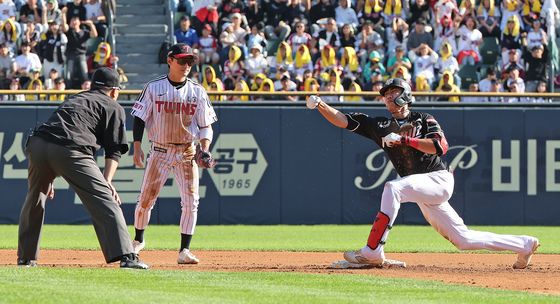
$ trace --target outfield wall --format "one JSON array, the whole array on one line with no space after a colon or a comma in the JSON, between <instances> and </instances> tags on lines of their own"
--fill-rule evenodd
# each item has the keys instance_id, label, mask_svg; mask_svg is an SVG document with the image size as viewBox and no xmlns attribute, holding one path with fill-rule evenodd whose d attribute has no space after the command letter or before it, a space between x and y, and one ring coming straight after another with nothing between
<instances>
[{"instance_id":1,"label":"outfield wall","mask_svg":"<svg viewBox=\"0 0 560 304\"><path fill-rule=\"evenodd\" d=\"M201 201L199 211L199 224L360 224L371 223L378 209L384 182L397 176L380 149L373 142L344 130L333 127L316 112L301 106L219 106L215 108L220 119L215 125L215 141L212 147L213 155L221 161L216 168L201 174ZM417 105L416 110L431 112L444 128L450 147L446 160L454 170L456 184L451 203L468 224L495 225L560 225L560 127L556 121L560 115L560 108L423 108ZM27 160L23 151L24 133L38 121L44 121L56 106L3 106L0 112L0 192L2 196L0 207L0 223L17 223L21 206L26 194ZM61 178L55 181L56 197L47 203L46 223L70 224L89 223L89 217L76 195ZM143 169L134 169L131 153L122 159L114 183L124 201L123 208L128 223L132 223L135 203L142 179ZM180 200L175 181L172 175L163 188L152 215L152 223L177 224L180 216ZM426 222L415 204L403 204L396 223L418 224ZM358 111L373 115L386 115L384 108L345 106L342 111ZM132 140L130 116L127 122L128 138ZM100 166L105 162L100 155L96 160ZM150 147L146 139L143 144L145 152Z\"/></svg>"}]
</instances>

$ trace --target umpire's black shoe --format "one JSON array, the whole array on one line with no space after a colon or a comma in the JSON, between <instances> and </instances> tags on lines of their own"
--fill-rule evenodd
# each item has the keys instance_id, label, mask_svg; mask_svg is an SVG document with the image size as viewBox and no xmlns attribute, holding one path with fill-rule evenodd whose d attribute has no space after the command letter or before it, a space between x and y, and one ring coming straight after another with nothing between
<instances>
[{"instance_id":1,"label":"umpire's black shoe","mask_svg":"<svg viewBox=\"0 0 560 304\"><path fill-rule=\"evenodd\" d=\"M17 261L17 265L23 267L36 267L37 265L37 264L36 260L18 259Z\"/></svg>"},{"instance_id":2,"label":"umpire's black shoe","mask_svg":"<svg viewBox=\"0 0 560 304\"><path fill-rule=\"evenodd\" d=\"M120 268L131 269L149 269L149 266L140 260L139 259L137 254L131 253L132 254L127 254L122 256L120 263Z\"/></svg>"}]
</instances>

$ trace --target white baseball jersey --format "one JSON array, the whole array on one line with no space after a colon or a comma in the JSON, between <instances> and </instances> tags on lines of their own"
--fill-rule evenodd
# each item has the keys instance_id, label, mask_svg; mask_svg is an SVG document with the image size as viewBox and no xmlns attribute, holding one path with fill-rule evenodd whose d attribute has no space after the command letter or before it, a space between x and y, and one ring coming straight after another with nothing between
<instances>
[{"instance_id":1,"label":"white baseball jersey","mask_svg":"<svg viewBox=\"0 0 560 304\"><path fill-rule=\"evenodd\" d=\"M145 127L148 133L148 137L151 142L163 144L193 142L198 136L199 127L206 127L217 121L217 117L206 92L202 86L188 79L184 86L177 89L168 80L167 75L163 75L147 83L135 103L131 114L141 119L145 122Z\"/></svg>"}]
</instances>

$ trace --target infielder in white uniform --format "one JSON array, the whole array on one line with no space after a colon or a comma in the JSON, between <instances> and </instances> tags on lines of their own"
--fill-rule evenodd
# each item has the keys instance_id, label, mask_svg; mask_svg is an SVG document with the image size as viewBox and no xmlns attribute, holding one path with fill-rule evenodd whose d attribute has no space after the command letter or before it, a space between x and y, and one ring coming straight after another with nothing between
<instances>
[{"instance_id":1,"label":"infielder in white uniform","mask_svg":"<svg viewBox=\"0 0 560 304\"><path fill-rule=\"evenodd\" d=\"M374 141L384 150L400 177L386 183L382 194L380 210L375 219L366 246L359 250L344 253L345 260L350 263L349 267L357 267L361 264L368 264L377 266L392 265L406 266L403 262L385 259L384 246L390 230L397 216L401 203L416 202L428 222L445 238L451 242L460 250L508 250L518 253L517 261L512 266L516 269L522 269L527 267L533 254L539 245L538 239L530 236L506 235L470 230L449 203L454 187L454 177L440 157L447 152L448 146L444 133L436 119L430 114L409 111L409 106L414 100L410 87L406 81L397 78L388 80L380 91L386 106L392 117L370 117L361 113L344 114L326 104L318 96L311 96L307 101L307 106L312 109L316 108L330 123L338 127L347 129Z\"/></svg>"},{"instance_id":2,"label":"infielder in white uniform","mask_svg":"<svg viewBox=\"0 0 560 304\"><path fill-rule=\"evenodd\" d=\"M173 45L168 53L167 61L169 68L168 74L148 82L133 107L132 114L135 118L133 130L134 136L134 162L137 167L143 167L144 155L141 146L144 125L148 132L148 137L152 145L147 161L141 191L135 211L135 224L136 233L133 242L133 250L137 253L145 247L144 230L148 225L151 213L157 197L171 170L175 176L180 191L182 212L180 222L181 242L178 264L196 264L200 260L189 250L191 240L195 230L199 200L199 184L198 167L211 168L215 163L208 151L213 137L212 123L218 121L215 112L203 87L187 78L192 66L198 59L189 46L181 43ZM195 149L194 141L198 139L201 144Z\"/></svg>"}]
</instances>

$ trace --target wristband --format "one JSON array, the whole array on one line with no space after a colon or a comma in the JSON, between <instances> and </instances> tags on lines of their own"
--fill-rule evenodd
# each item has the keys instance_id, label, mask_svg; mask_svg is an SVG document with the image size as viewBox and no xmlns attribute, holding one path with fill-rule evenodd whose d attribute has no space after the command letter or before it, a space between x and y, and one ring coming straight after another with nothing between
<instances>
[{"instance_id":1,"label":"wristband","mask_svg":"<svg viewBox=\"0 0 560 304\"><path fill-rule=\"evenodd\" d=\"M401 144L407 145L412 147L414 148L418 148L419 144L419 139L407 136L403 136L401 139Z\"/></svg>"}]
</instances>

